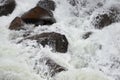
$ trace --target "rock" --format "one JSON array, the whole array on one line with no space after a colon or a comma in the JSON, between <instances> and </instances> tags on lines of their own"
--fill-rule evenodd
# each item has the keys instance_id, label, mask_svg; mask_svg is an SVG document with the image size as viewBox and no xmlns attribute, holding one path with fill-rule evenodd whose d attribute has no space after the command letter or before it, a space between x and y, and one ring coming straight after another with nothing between
<instances>
[{"instance_id":1,"label":"rock","mask_svg":"<svg viewBox=\"0 0 120 80\"><path fill-rule=\"evenodd\" d=\"M105 27L106 26L108 26L113 23L118 22L120 21L120 9L117 7L111 7L106 10L108 11L101 11L93 17L92 22L91 22L93 26L95 26L96 29L101 29Z\"/></svg>"},{"instance_id":2,"label":"rock","mask_svg":"<svg viewBox=\"0 0 120 80\"><path fill-rule=\"evenodd\" d=\"M76 6L77 3L78 5L78 1L76 0L68 0L68 1L72 6Z\"/></svg>"},{"instance_id":3,"label":"rock","mask_svg":"<svg viewBox=\"0 0 120 80\"><path fill-rule=\"evenodd\" d=\"M50 59L49 58L46 62L46 64L49 68L49 72L51 77L56 76L54 75L63 71L65 71L67 70L63 67L57 64L57 63Z\"/></svg>"},{"instance_id":4,"label":"rock","mask_svg":"<svg viewBox=\"0 0 120 80\"><path fill-rule=\"evenodd\" d=\"M35 24L36 26L41 25L50 25L56 22L51 11L48 11L38 6L36 6L36 7L30 10L21 16L22 19L25 23L30 24Z\"/></svg>"},{"instance_id":5,"label":"rock","mask_svg":"<svg viewBox=\"0 0 120 80\"><path fill-rule=\"evenodd\" d=\"M17 30L24 29L21 27L25 24L24 23L20 17L16 17L11 23L9 29L12 30Z\"/></svg>"},{"instance_id":6,"label":"rock","mask_svg":"<svg viewBox=\"0 0 120 80\"><path fill-rule=\"evenodd\" d=\"M88 32L84 34L82 38L85 39L89 38L92 33L93 32Z\"/></svg>"},{"instance_id":7,"label":"rock","mask_svg":"<svg viewBox=\"0 0 120 80\"><path fill-rule=\"evenodd\" d=\"M53 51L55 51L63 53L67 52L68 46L68 42L65 36L66 35L58 34L60 33L51 32L47 32L49 33L44 33L30 37L25 38L24 40L27 39L35 40L39 43L44 47L46 46L44 45L48 45L53 48ZM21 41L20 40L20 42L21 42Z\"/></svg>"},{"instance_id":8,"label":"rock","mask_svg":"<svg viewBox=\"0 0 120 80\"><path fill-rule=\"evenodd\" d=\"M95 28L100 29L104 28L104 27L109 25L113 23L113 21L108 14L101 14L103 15L98 15L94 18L96 19L95 23L92 24L95 26Z\"/></svg>"},{"instance_id":9,"label":"rock","mask_svg":"<svg viewBox=\"0 0 120 80\"><path fill-rule=\"evenodd\" d=\"M50 0L41 0L43 1L40 0L37 5L37 6L41 6L40 7L50 11L50 10L54 11L56 7L56 5L54 1Z\"/></svg>"},{"instance_id":10,"label":"rock","mask_svg":"<svg viewBox=\"0 0 120 80\"><path fill-rule=\"evenodd\" d=\"M42 72L40 71L38 70L42 70L43 72L42 71L43 75L45 76L49 76L53 77L58 73L59 73L63 71L67 71L67 68L64 67L60 65L53 60L49 57L43 57L38 60L35 60L35 63L33 68L36 72L38 74ZM42 68L41 66L42 64ZM38 66L39 66L39 67L38 68ZM44 67L43 68L43 66L44 66ZM46 71L46 69L47 69L47 70Z\"/></svg>"},{"instance_id":11,"label":"rock","mask_svg":"<svg viewBox=\"0 0 120 80\"><path fill-rule=\"evenodd\" d=\"M6 15L4 16L6 16L11 13L12 13L15 8L16 4L15 0L1 0L0 3L0 16Z\"/></svg>"}]
</instances>

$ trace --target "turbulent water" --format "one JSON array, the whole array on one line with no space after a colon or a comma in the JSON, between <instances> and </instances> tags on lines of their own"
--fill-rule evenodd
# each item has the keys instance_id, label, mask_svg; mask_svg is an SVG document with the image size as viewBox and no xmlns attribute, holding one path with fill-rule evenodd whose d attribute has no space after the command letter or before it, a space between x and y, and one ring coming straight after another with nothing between
<instances>
[{"instance_id":1,"label":"turbulent water","mask_svg":"<svg viewBox=\"0 0 120 80\"><path fill-rule=\"evenodd\" d=\"M104 9L113 5L120 4L120 0L75 0L76 2L75 1L76 6L69 5L69 1L65 0L53 0L55 1L57 6L55 11L53 12L56 20L58 22L50 26L41 26L34 28L30 25L25 25L31 33L31 35L38 34L44 32L57 32L63 34L65 34L69 42L69 46L68 51L66 54L62 54L56 53L51 52L51 48L47 46L44 48L36 44L36 42L32 41L26 41L20 44L16 44L16 42L22 39L22 34L23 36L24 31L12 31L8 30L9 25L12 20L17 16L21 15L25 12L34 7L39 0L16 0L17 4L17 6L13 13L7 16L4 16L0 17L0 38L1 36L0 43L0 80L120 80L120 28L120 24L119 22L111 24L111 25L106 27L101 30L95 29L94 28L90 23L92 19L92 17L96 15L96 13L99 13L99 10L104 10ZM51 78L50 76L45 74L48 72L48 69L43 63L35 65L39 60L44 57L49 57L54 60L57 64L61 65L68 69L68 71L64 71L55 75L55 76ZM82 39L82 35L88 31L92 31L94 33L89 37L91 38L85 39L87 40ZM37 47L32 47L35 46Z\"/></svg>"}]
</instances>

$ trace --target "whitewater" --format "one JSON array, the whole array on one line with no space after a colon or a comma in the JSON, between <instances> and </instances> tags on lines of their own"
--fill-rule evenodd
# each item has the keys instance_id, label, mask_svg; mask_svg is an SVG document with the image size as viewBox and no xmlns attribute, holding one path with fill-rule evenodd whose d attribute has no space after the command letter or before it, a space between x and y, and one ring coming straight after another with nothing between
<instances>
[{"instance_id":1,"label":"whitewater","mask_svg":"<svg viewBox=\"0 0 120 80\"><path fill-rule=\"evenodd\" d=\"M8 28L12 20L17 16L21 16L21 15L35 6L39 0L16 0L17 5L13 13L7 16L4 16L0 17L0 71L0 80L120 80L120 27L120 23L118 22L112 24L102 29L103 30L95 29L91 24L92 16L96 15L97 11L99 13L99 9L103 11L104 7L108 7L112 5L120 4L120 0L75 0L82 3L87 2L85 6L81 6L78 2L75 7L68 3L70 2L67 0L54 0L57 6L55 11L53 11L54 16L57 22L55 24L48 26L46 25L33 28L33 25L25 25L25 27L32 33L29 35L33 35L45 32L57 32L63 34L67 37L69 44L67 53L64 54L56 52L52 52L50 47L46 46L45 48L39 45L34 41L27 40L19 44L15 44L20 40L24 38L22 36L25 31L10 31ZM50 77L50 76L45 74L48 72L48 68L46 67L44 63L39 63L38 61L44 57L49 57L53 60L58 64L66 68L67 70L56 74L54 77ZM82 37L85 33L91 31L94 33L87 39L83 39ZM97 6L98 2L105 6Z\"/></svg>"}]
</instances>

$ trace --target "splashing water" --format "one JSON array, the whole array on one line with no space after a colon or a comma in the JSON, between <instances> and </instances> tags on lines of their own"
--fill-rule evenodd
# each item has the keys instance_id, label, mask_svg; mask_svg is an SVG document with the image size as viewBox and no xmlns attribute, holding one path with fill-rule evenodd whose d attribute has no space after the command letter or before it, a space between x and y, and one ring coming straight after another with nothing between
<instances>
[{"instance_id":1,"label":"splashing water","mask_svg":"<svg viewBox=\"0 0 120 80\"><path fill-rule=\"evenodd\" d=\"M58 22L50 26L52 27L44 26L40 26L33 29L34 28L29 28L28 30L32 32L31 35L38 34L44 32L52 32L52 31L60 33L65 34L69 42L69 46L68 51L66 54L62 54L56 53L51 52L51 48L47 46L44 48L39 45L34 41L31 41L27 40L24 42L20 44L15 44L18 40L23 38L21 35L25 32L23 31L9 31L8 28L11 21L17 16L22 14L28 10L34 7L39 0L15 0L17 1L17 5L15 10L14 11L11 15L5 16L0 17L0 38L1 36L0 43L0 80L120 80L120 46L118 45L120 42L120 34L119 36L120 31L119 22L111 24L111 25L101 30L97 30L93 28L94 27L90 25L91 17L95 15L94 12L95 12L99 9L104 9L103 6L105 7L120 3L120 1L118 0L100 0L102 1L96 0L74 0L76 5L74 6L70 5L68 0L54 0L57 6L55 11L53 12L56 20ZM55 76L51 78L50 76L45 74L49 71L48 70L47 66L43 63L41 63L37 65L35 65L37 61L45 57L49 57L53 60L58 64L66 68L67 68L68 71L64 71L55 75ZM95 33L90 36L90 38L86 39L87 40L82 39L82 35L89 31L91 31ZM30 25L24 25L27 26L32 26Z\"/></svg>"}]
</instances>

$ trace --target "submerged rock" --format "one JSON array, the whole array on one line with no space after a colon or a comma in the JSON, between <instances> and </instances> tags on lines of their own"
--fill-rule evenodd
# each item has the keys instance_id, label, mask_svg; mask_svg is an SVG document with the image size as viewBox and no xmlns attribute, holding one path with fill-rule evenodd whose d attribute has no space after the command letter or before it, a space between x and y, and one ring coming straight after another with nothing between
<instances>
[{"instance_id":1,"label":"submerged rock","mask_svg":"<svg viewBox=\"0 0 120 80\"><path fill-rule=\"evenodd\" d=\"M106 10L108 11L101 11L96 15L93 17L92 22L91 22L93 26L95 26L96 29L101 29L105 27L106 26L108 26L113 23L118 22L120 21L120 8L116 7L111 7Z\"/></svg>"},{"instance_id":2,"label":"submerged rock","mask_svg":"<svg viewBox=\"0 0 120 80\"><path fill-rule=\"evenodd\" d=\"M109 25L113 23L113 18L112 20L108 14L101 14L99 15L98 15L95 17L96 21L92 24L96 27L94 28L100 29L104 28L104 27Z\"/></svg>"},{"instance_id":3,"label":"submerged rock","mask_svg":"<svg viewBox=\"0 0 120 80\"><path fill-rule=\"evenodd\" d=\"M43 1L40 0L37 5L37 6L41 6L40 7L50 11L50 10L54 11L56 7L56 5L54 1L50 0L41 0Z\"/></svg>"},{"instance_id":4,"label":"submerged rock","mask_svg":"<svg viewBox=\"0 0 120 80\"><path fill-rule=\"evenodd\" d=\"M63 67L57 64L57 63L50 59L49 58L46 62L46 64L49 68L49 72L51 77L54 76L56 76L54 75L63 71L65 71L67 70Z\"/></svg>"},{"instance_id":5,"label":"submerged rock","mask_svg":"<svg viewBox=\"0 0 120 80\"><path fill-rule=\"evenodd\" d=\"M6 15L4 16L6 16L11 13L12 13L16 6L16 4L15 0L1 0L0 3L0 16Z\"/></svg>"},{"instance_id":6,"label":"submerged rock","mask_svg":"<svg viewBox=\"0 0 120 80\"><path fill-rule=\"evenodd\" d=\"M9 29L12 30L17 30L24 29L21 27L25 24L24 23L20 17L16 17L11 23Z\"/></svg>"},{"instance_id":7,"label":"submerged rock","mask_svg":"<svg viewBox=\"0 0 120 80\"><path fill-rule=\"evenodd\" d=\"M47 32L49 33L44 33L37 35L33 35L35 36L25 38L24 41L26 39L35 40L39 43L44 47L46 46L44 45L50 45L48 46L52 47L53 51L55 51L63 53L67 52L68 46L68 42L66 37L64 37L66 36L59 33L51 32Z\"/></svg>"},{"instance_id":8,"label":"submerged rock","mask_svg":"<svg viewBox=\"0 0 120 80\"><path fill-rule=\"evenodd\" d=\"M37 74L42 73L39 71L38 70L41 70L42 69L43 72L42 72L44 74L44 76L51 76L51 77L54 77L58 73L62 72L62 71L67 71L67 69L64 67L60 65L53 60L50 57L44 57L39 59L40 59L35 61L35 63L33 68L34 70L37 70ZM43 67L37 67L41 65L44 66L44 68ZM44 69L45 68L45 70ZM46 69L48 69L46 70ZM44 71L45 71L45 72Z\"/></svg>"},{"instance_id":9,"label":"submerged rock","mask_svg":"<svg viewBox=\"0 0 120 80\"><path fill-rule=\"evenodd\" d=\"M82 37L84 39L85 39L89 38L92 33L93 32L89 32L85 33Z\"/></svg>"},{"instance_id":10,"label":"submerged rock","mask_svg":"<svg viewBox=\"0 0 120 80\"><path fill-rule=\"evenodd\" d=\"M77 0L68 0L68 1L72 6L76 6L78 2Z\"/></svg>"},{"instance_id":11,"label":"submerged rock","mask_svg":"<svg viewBox=\"0 0 120 80\"><path fill-rule=\"evenodd\" d=\"M22 19L25 23L30 24L35 24L36 26L41 25L50 25L56 22L51 11L48 11L38 6L34 7L36 8L33 8L21 16Z\"/></svg>"}]
</instances>

